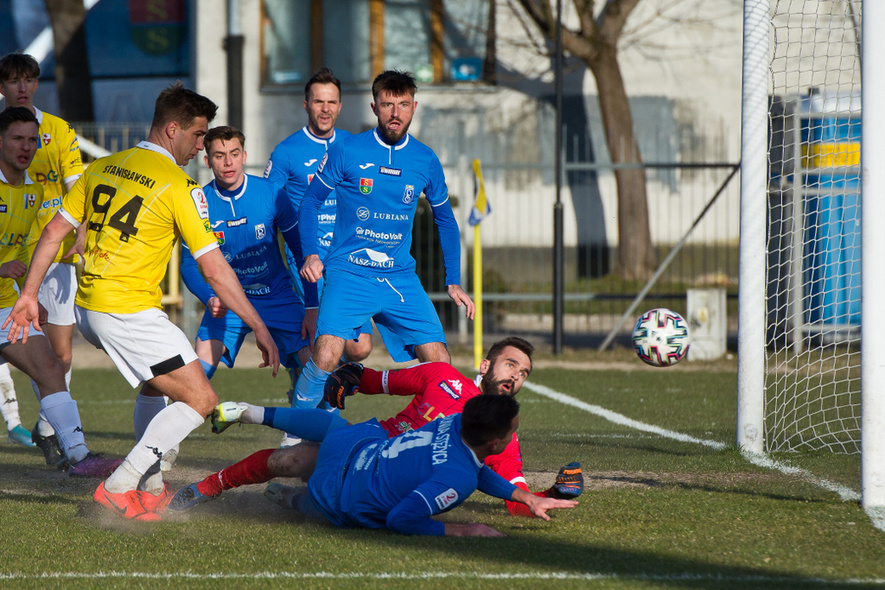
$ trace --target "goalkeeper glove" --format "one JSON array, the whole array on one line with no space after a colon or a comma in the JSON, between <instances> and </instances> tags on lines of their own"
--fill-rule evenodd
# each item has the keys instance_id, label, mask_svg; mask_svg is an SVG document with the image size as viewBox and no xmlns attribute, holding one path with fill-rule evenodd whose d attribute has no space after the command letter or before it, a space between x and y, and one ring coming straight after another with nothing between
<instances>
[{"instance_id":1,"label":"goalkeeper glove","mask_svg":"<svg viewBox=\"0 0 885 590\"><path fill-rule=\"evenodd\" d=\"M360 382L364 369L362 365L358 363L346 363L338 368L329 375L324 387L324 398L327 403L334 408L345 409L345 398L355 394L359 389Z\"/></svg>"},{"instance_id":2,"label":"goalkeeper glove","mask_svg":"<svg viewBox=\"0 0 885 590\"><path fill-rule=\"evenodd\" d=\"M554 484L548 492L549 497L560 499L573 499L579 497L583 490L583 475L579 462L573 462L561 468L557 476Z\"/></svg>"}]
</instances>

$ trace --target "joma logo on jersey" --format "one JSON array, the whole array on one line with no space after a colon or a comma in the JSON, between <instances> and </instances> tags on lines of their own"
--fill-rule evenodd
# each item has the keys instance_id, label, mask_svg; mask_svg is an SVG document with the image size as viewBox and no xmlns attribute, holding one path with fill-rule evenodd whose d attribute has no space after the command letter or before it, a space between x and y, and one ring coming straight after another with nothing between
<instances>
[{"instance_id":1,"label":"joma logo on jersey","mask_svg":"<svg viewBox=\"0 0 885 590\"><path fill-rule=\"evenodd\" d=\"M360 192L366 195L372 193L373 184L373 180L366 178L360 178Z\"/></svg>"},{"instance_id":2,"label":"joma logo on jersey","mask_svg":"<svg viewBox=\"0 0 885 590\"><path fill-rule=\"evenodd\" d=\"M27 209L33 208L36 204L37 198L37 194L23 194L25 207Z\"/></svg>"}]
</instances>

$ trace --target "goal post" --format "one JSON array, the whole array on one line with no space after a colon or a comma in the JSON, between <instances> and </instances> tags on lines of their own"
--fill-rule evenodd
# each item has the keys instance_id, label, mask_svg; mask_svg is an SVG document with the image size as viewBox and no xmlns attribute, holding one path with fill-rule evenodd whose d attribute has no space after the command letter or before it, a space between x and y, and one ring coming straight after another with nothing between
<instances>
[{"instance_id":1,"label":"goal post","mask_svg":"<svg viewBox=\"0 0 885 590\"><path fill-rule=\"evenodd\" d=\"M744 5L741 165L741 232L739 278L738 444L744 451L763 452L817 450L860 455L863 508L885 508L885 363L876 359L879 338L876 325L861 318L873 318L885 284L885 118L879 105L885 92L885 68L881 30L885 22L885 3L875 0L745 0Z\"/></svg>"}]
</instances>

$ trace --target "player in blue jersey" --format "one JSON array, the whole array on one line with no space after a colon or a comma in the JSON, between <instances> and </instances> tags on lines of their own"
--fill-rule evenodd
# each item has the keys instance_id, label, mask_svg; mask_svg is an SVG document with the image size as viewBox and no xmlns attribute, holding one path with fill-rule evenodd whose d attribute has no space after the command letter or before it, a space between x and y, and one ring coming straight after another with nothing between
<instances>
[{"instance_id":1,"label":"player in blue jersey","mask_svg":"<svg viewBox=\"0 0 885 590\"><path fill-rule=\"evenodd\" d=\"M417 200L423 192L430 204L440 239L446 272L447 293L458 306L465 306L469 319L475 314L474 304L460 286L460 234L451 209L442 166L432 150L407 134L416 107L414 78L405 72L387 71L377 76L372 86L373 99L372 108L378 120L377 128L335 143L323 158L305 195L299 213L305 262L300 273L311 282L325 277L314 352L296 385L296 404L315 404L322 396L323 387L330 372L336 368L346 340L355 338L359 327L369 318L373 318L389 352L395 361L449 362L444 333L435 309L415 273L415 262L409 253ZM332 246L323 260L315 243L306 236L313 236L319 204L335 189L337 214Z\"/></svg>"},{"instance_id":2,"label":"player in blue jersey","mask_svg":"<svg viewBox=\"0 0 885 590\"><path fill-rule=\"evenodd\" d=\"M276 421L276 409L228 402L217 407L212 419L214 430L222 430L244 412L261 412L261 423L277 427L284 426L290 433L311 441L321 441L320 445L311 444L315 457L315 467L309 471L307 491L271 483L265 493L270 499L286 507L296 508L309 516L323 518L340 527L386 528L402 534L462 536L504 536L493 528L477 523L438 522L431 517L458 507L477 489L495 497L526 504L536 516L549 520L546 510L576 507L576 501L535 496L504 480L482 464L486 457L502 452L512 439L518 425L519 404L512 397L504 395L480 395L467 401L461 413L434 420L423 427L391 438L375 419L349 427L341 417L319 410L287 411Z\"/></svg>"},{"instance_id":3,"label":"player in blue jersey","mask_svg":"<svg viewBox=\"0 0 885 590\"><path fill-rule=\"evenodd\" d=\"M309 340L315 330L317 299L316 285L308 283L303 287L310 310L305 314L305 307L294 291L279 249L276 234L279 229L290 248L300 255L297 214L284 191L265 179L244 173L246 157L245 138L242 132L228 125L212 128L204 137L205 163L213 172L214 180L203 187L209 209L209 219L221 250L236 274L248 299L267 326L279 350L281 363L290 370L298 367L309 358ZM197 335L195 349L207 376L211 379L220 361L231 368L246 336L252 329L225 306L203 278L186 244L182 243L181 274L186 286L206 307Z\"/></svg>"},{"instance_id":4,"label":"player in blue jersey","mask_svg":"<svg viewBox=\"0 0 885 590\"><path fill-rule=\"evenodd\" d=\"M281 142L273 151L265 169L264 177L284 188L296 210L300 207L305 192L329 146L352 135L348 131L334 128L341 110L341 83L328 68L322 68L308 80L305 86L304 107L308 117L307 125ZM319 257L324 257L331 244L336 217L336 204L335 193L331 192L320 206L317 216L317 245ZM344 355L348 361L358 362L368 357L372 348L372 325L370 320L361 326L358 338L347 340L345 344ZM302 258L294 259L290 248L286 247L287 264L297 290L303 298L303 290L296 269L301 267ZM290 371L293 390L299 371ZM317 292L322 294L322 279L317 282ZM290 390L290 399L294 392Z\"/></svg>"}]
</instances>

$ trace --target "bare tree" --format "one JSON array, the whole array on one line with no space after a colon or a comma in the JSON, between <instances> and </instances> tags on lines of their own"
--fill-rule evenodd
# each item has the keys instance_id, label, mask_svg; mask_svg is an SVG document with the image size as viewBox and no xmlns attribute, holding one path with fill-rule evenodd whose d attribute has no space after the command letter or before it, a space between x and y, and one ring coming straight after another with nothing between
<instances>
[{"instance_id":1,"label":"bare tree","mask_svg":"<svg viewBox=\"0 0 885 590\"><path fill-rule=\"evenodd\" d=\"M642 160L633 126L633 119L618 59L618 43L624 31L628 18L641 0L607 0L597 12L594 0L571 0L579 20L576 28L562 26L562 43L564 50L584 62L596 80L599 104L607 146L613 164L641 164ZM651 239L645 173L641 166L617 169L614 172L618 195L618 272L624 279L646 279L655 269L655 256ZM555 40L557 28L557 17L553 0L516 0L547 40Z\"/></svg>"},{"instance_id":2,"label":"bare tree","mask_svg":"<svg viewBox=\"0 0 885 590\"><path fill-rule=\"evenodd\" d=\"M55 57L55 73L59 102L59 116L68 121L90 121L94 120L91 82L85 33L85 25L86 11L82 0L45 0L53 34Z\"/></svg>"}]
</instances>

